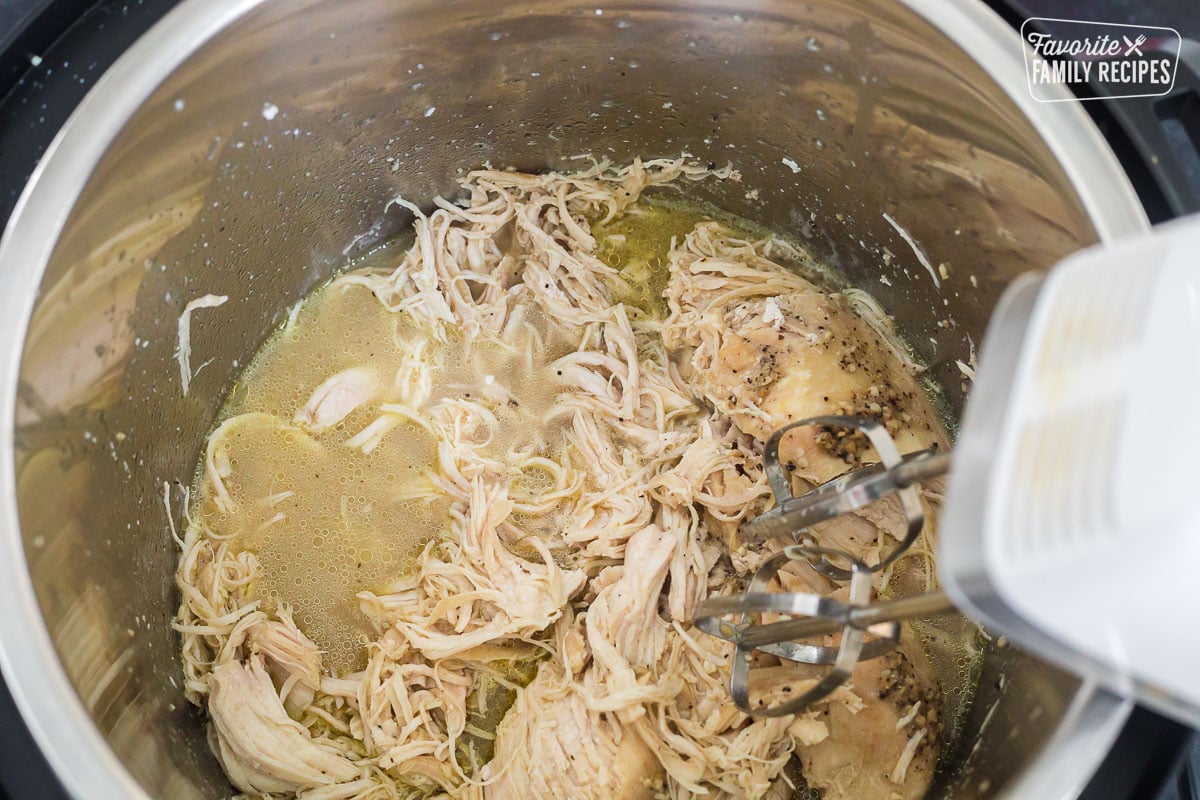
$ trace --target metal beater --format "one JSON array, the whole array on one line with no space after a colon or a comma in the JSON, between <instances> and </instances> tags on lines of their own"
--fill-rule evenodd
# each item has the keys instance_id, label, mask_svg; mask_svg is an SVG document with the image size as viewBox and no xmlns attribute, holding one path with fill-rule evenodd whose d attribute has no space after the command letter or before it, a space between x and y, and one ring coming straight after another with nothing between
<instances>
[{"instance_id":1,"label":"metal beater","mask_svg":"<svg viewBox=\"0 0 1200 800\"><path fill-rule=\"evenodd\" d=\"M918 483L947 473L951 455L928 450L902 456L885 428L873 420L850 416L820 416L795 422L775 432L765 445L764 468L777 505L741 527L741 539L749 545L776 538L789 538L793 542L760 565L744 594L707 599L697 609L694 624L702 631L733 643L736 647L730 683L731 696L741 711L758 716L778 716L796 713L830 694L849 679L856 663L883 655L899 643L901 620L937 615L955 607L941 590L891 601L871 602L871 576L896 561L912 546L924 527L925 517L916 489ZM779 444L789 431L808 426L849 429L865 435L882 461L849 472L798 496L791 494L789 478L779 459ZM885 558L872 567L844 552L815 544L807 531L810 526L862 508L892 493L898 493L907 523L903 538ZM759 704L750 697L749 678L755 649L793 662L833 666L816 685L792 700L774 705ZM801 560L822 576L849 586L848 604L820 594L767 591L771 580L786 564ZM838 646L820 645L807 640L841 632ZM767 623L752 622L753 617L765 614L785 615L790 619Z\"/></svg>"}]
</instances>

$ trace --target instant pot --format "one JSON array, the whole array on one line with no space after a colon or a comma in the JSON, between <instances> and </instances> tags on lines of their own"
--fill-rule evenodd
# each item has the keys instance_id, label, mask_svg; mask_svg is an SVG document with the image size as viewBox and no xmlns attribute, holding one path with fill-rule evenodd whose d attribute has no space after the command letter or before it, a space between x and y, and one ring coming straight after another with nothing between
<instances>
[{"instance_id":1,"label":"instant pot","mask_svg":"<svg viewBox=\"0 0 1200 800\"><path fill-rule=\"evenodd\" d=\"M206 744L202 716L182 699L173 617L175 548L169 533L206 432L238 372L295 301L353 256L399 232L409 221L385 211L395 194L421 200L452 190L459 168L484 163L528 169L569 168L575 155L592 152L620 163L639 155L678 155L739 166L743 186L710 186L704 199L804 240L889 309L957 410L964 392L955 361L968 359L1000 291L1017 273L1049 266L1070 251L1200 206L1200 174L1195 175L1196 98L1185 63L1171 100L1036 104L1028 94L1016 26L1036 9L949 0L757 0L492 3L475 0L191 0L145 2L48 2L0 5L11 25L0 58L0 208L9 219L0 257L0 660L11 695L0 696L0 778L11 797L217 798L230 791ZM999 642L990 648L962 737L951 745L934 797L1027 799L1192 797L1188 732ZM187 299L209 293L226 294L238 312L233 327L194 339L194 363L210 362L185 398L178 389L175 323ZM900 221L950 277L938 293L882 213ZM881 245L896 255L885 264L870 252Z\"/></svg>"}]
</instances>

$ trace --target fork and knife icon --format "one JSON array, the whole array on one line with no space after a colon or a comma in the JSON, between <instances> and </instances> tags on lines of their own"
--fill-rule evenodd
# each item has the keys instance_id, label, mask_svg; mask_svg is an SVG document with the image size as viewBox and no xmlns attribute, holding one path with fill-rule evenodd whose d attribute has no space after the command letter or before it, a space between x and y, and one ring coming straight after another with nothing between
<instances>
[{"instance_id":1,"label":"fork and knife icon","mask_svg":"<svg viewBox=\"0 0 1200 800\"><path fill-rule=\"evenodd\" d=\"M1124 55L1128 56L1134 53L1140 56L1145 56L1140 48L1147 40L1146 35L1139 35L1136 40L1132 40L1127 36L1121 36L1127 48Z\"/></svg>"}]
</instances>

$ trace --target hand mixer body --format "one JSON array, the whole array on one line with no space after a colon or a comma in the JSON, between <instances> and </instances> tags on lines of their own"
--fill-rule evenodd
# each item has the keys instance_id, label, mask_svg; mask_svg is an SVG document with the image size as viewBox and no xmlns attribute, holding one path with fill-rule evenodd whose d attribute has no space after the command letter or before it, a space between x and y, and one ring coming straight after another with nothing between
<instances>
[{"instance_id":1,"label":"hand mixer body","mask_svg":"<svg viewBox=\"0 0 1200 800\"><path fill-rule=\"evenodd\" d=\"M1068 258L1044 278L1028 276L1011 286L990 325L958 441L939 533L939 576L959 609L1043 657L1196 726L1200 726L1200 638L1190 630L1190 612L1200 607L1200 390L1200 220L1191 217L1160 228L1148 236L1083 251Z\"/></svg>"}]
</instances>

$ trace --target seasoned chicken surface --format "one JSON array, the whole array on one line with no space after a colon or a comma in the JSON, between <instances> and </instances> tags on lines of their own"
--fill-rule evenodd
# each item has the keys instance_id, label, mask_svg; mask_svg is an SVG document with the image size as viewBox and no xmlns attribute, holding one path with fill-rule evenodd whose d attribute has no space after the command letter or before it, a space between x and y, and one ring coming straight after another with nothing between
<instances>
[{"instance_id":1,"label":"seasoned chicken surface","mask_svg":"<svg viewBox=\"0 0 1200 800\"><path fill-rule=\"evenodd\" d=\"M919 647L911 640L903 649L862 664L855 671L850 687L864 701L861 709L854 711L844 704L830 704L826 722L830 735L819 743L796 748L809 786L820 789L827 800L852 800L865 797L897 797L914 800L924 797L932 780L939 749L938 709L942 700L931 669Z\"/></svg>"},{"instance_id":2,"label":"seasoned chicken surface","mask_svg":"<svg viewBox=\"0 0 1200 800\"><path fill-rule=\"evenodd\" d=\"M826 294L804 278L768 262L752 249L721 246L728 233L716 224L698 226L687 246L676 253L666 294L673 312L662 332L667 345L682 355L681 369L710 404L725 411L742 431L762 442L788 423L821 415L855 415L877 420L892 434L901 453L945 445L944 432L912 373L904 369L892 346L857 314L842 296ZM904 653L865 663L856 670L853 685L863 706L830 703L824 721L830 733L817 744L797 747L807 781L828 800L873 797L921 798L930 784L940 743L936 725L896 724L919 702L936 717L940 699L934 671L915 642L908 641ZM780 460L791 473L794 493L836 477L875 455L864 442L837 438L813 426L796 430L780 443ZM905 520L898 500L894 496L856 513L844 515L814 529L816 541L874 565L905 535ZM820 591L821 587L801 578L789 566L778 580L787 591ZM890 689L892 682L905 686L903 694ZM747 563L747 568L761 560L761 553ZM830 587L821 593L841 595Z\"/></svg>"},{"instance_id":3,"label":"seasoned chicken surface","mask_svg":"<svg viewBox=\"0 0 1200 800\"><path fill-rule=\"evenodd\" d=\"M893 437L901 454L946 446L945 432L912 371L903 367L902 354L856 312L844 295L825 293L807 279L768 260L747 243L736 241L718 223L702 223L674 254L666 295L672 312L663 329L663 339L679 360L681 371L706 401L730 417L741 431L763 444L774 432L791 423L821 415L854 415L879 421ZM780 443L780 460L792 477L792 493L800 493L877 457L862 436L811 426L792 431ZM873 566L905 535L906 522L898 500L894 495L855 514L843 516L815 528L819 544L845 551Z\"/></svg>"},{"instance_id":4,"label":"seasoned chicken surface","mask_svg":"<svg viewBox=\"0 0 1200 800\"><path fill-rule=\"evenodd\" d=\"M738 246L718 223L702 223L685 247L675 252L666 294L672 313L662 331L667 347L680 354L681 370L708 402L732 419L742 431L762 442L785 424L820 415L854 415L874 419L885 425L904 453L944 444L944 432L913 374L903 367L895 349L854 310L844 295L826 293L807 280L759 255L749 243ZM830 440L811 429L790 435L781 446L781 459L794 476L816 484L827 481L859 463L861 443Z\"/></svg>"},{"instance_id":5,"label":"seasoned chicken surface","mask_svg":"<svg viewBox=\"0 0 1200 800\"><path fill-rule=\"evenodd\" d=\"M738 177L675 159L543 176L486 169L466 175L458 201L438 199L431 213L397 199L415 218L415 241L398 259L391 250L335 279L289 313L287 324L253 361L211 435L189 505L178 573L185 692L209 713L212 746L236 788L252 798L327 800L650 798L674 800L787 797L796 783L819 788L824 800L906 800L924 795L941 743L942 695L918 641L858 669L851 682L800 715L749 718L728 697L730 646L691 627L695 609L705 598L739 592L777 544L748 549L737 538L740 524L773 504L762 461L766 437L788 422L823 413L856 413L885 423L905 452L946 442L905 354L891 344L882 319L791 271L807 256L776 238L750 239L705 211L638 201L654 185ZM798 492L874 457L859 438L807 428L788 437L781 451ZM813 530L814 537L876 564L904 531L899 508L886 502ZM822 671L757 654L753 674L757 696L767 703L814 686ZM883 595L922 590L934 580L927 534L908 556L874 577ZM791 564L776 578L776 589L838 595L845 588Z\"/></svg>"}]
</instances>

